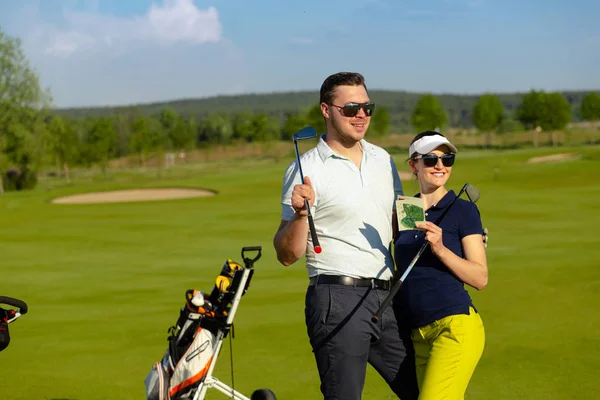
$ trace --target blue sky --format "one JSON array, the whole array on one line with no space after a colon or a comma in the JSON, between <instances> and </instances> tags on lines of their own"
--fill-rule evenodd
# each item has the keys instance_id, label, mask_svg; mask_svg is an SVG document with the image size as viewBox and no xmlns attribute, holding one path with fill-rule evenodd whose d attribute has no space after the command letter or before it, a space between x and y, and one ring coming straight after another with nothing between
<instances>
[{"instance_id":1,"label":"blue sky","mask_svg":"<svg viewBox=\"0 0 600 400\"><path fill-rule=\"evenodd\" d=\"M332 0L210 0L5 0L0 2L0 26L8 35L21 38L25 53L46 87L50 87L56 107L135 104L183 98L205 97L222 94L278 92L293 90L317 90L325 77L337 71L357 71L365 74L369 88L441 93L523 92L532 89L553 90L600 89L600 2L596 0Z\"/></svg>"}]
</instances>

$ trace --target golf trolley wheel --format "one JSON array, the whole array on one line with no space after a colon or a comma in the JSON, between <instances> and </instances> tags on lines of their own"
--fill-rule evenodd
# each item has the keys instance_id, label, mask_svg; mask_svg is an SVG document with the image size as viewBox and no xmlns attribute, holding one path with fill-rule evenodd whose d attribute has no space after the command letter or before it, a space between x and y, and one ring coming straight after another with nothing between
<instances>
[{"instance_id":1,"label":"golf trolley wheel","mask_svg":"<svg viewBox=\"0 0 600 400\"><path fill-rule=\"evenodd\" d=\"M264 389L258 389L253 392L251 396L251 400L276 400L276 396L275 395L271 390L263 388Z\"/></svg>"}]
</instances>

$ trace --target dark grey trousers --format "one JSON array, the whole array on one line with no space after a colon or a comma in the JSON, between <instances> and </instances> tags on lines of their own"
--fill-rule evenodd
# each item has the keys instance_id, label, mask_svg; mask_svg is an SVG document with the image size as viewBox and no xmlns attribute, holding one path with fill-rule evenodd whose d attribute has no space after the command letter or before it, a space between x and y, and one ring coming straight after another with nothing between
<instances>
[{"instance_id":1,"label":"dark grey trousers","mask_svg":"<svg viewBox=\"0 0 600 400\"><path fill-rule=\"evenodd\" d=\"M320 284L309 286L306 293L305 314L308 335L314 352L321 382L321 391L325 400L360 400L365 381L367 363L371 364L379 373L398 397L403 400L416 400L418 396L418 387L416 378L414 352L410 338L410 329L399 328L392 306L388 307L378 323L374 324L370 319L384 300L388 292L384 290L333 284Z\"/></svg>"}]
</instances>

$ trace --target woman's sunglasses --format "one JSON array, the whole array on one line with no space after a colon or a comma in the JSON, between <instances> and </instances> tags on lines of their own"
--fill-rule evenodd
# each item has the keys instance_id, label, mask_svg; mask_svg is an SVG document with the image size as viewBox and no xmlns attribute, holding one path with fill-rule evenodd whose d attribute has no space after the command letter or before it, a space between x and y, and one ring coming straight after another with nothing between
<instances>
[{"instance_id":1,"label":"woman's sunglasses","mask_svg":"<svg viewBox=\"0 0 600 400\"><path fill-rule=\"evenodd\" d=\"M413 158L414 160L421 159L423 160L423 164L427 167L432 167L436 166L438 162L438 158L442 160L442 164L446 167L450 167L453 166L455 159L455 154L444 154L440 156L433 154L418 155Z\"/></svg>"},{"instance_id":2,"label":"woman's sunglasses","mask_svg":"<svg viewBox=\"0 0 600 400\"><path fill-rule=\"evenodd\" d=\"M367 117L370 117L374 111L375 105L374 103L349 103L343 106L339 106L332 104L331 105L341 110L342 115L346 117L355 117L358 113L361 108Z\"/></svg>"}]
</instances>

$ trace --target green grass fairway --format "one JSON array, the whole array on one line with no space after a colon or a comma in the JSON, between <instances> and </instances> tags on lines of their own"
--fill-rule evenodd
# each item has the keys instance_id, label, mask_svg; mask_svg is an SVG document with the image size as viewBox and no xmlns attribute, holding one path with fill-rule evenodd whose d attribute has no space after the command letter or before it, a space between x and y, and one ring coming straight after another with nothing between
<instances>
[{"instance_id":1,"label":"green grass fairway","mask_svg":"<svg viewBox=\"0 0 600 400\"><path fill-rule=\"evenodd\" d=\"M249 396L256 388L269 387L283 400L319 399L318 376L304 326L304 294L307 283L303 262L287 268L278 264L271 241L280 219L280 194L283 170L294 159L292 152L276 161L268 159L177 167L155 180L155 172L120 172L105 179L90 174L78 175L74 187L43 180L35 192L6 194L0 197L0 294L26 299L31 312L10 326L12 344L0 354L0 400L94 400L143 399L145 374L166 349L167 329L176 321L187 288L209 291L227 257L241 262L240 251L243 246L263 245L263 255L256 265L254 278L238 309L233 342L235 388ZM597 235L600 224L600 147L502 151L460 151L449 186L457 190L467 181L481 189L480 208L484 224L490 231L488 288L480 292L472 292L487 329L486 349L466 395L470 399L599 399L600 390L596 380L600 369L600 242ZM94 205L53 205L47 200L64 194L123 188L177 186L216 189L218 196L165 202ZM393 399L391 393L379 376L369 367L364 399ZM559 152L580 152L579 159L552 163L526 164L527 158ZM215 375L230 385L229 340L225 341ZM394 155L401 170L407 170L404 152ZM415 182L404 182L406 195L418 191ZM213 390L209 399L226 398Z\"/></svg>"}]
</instances>

